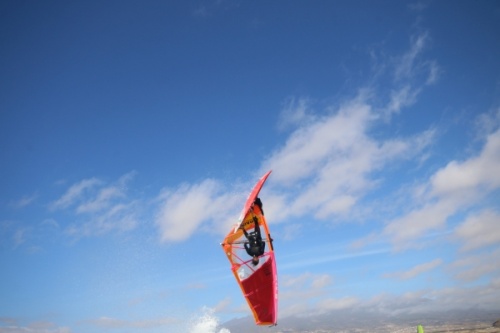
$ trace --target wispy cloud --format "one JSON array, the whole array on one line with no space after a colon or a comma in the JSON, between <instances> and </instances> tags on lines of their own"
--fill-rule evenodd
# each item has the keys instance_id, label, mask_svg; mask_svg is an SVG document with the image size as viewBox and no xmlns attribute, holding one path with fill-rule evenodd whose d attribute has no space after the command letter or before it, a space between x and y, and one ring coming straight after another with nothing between
<instances>
[{"instance_id":1,"label":"wispy cloud","mask_svg":"<svg viewBox=\"0 0 500 333\"><path fill-rule=\"evenodd\" d=\"M500 174L494 170L500 170L500 131L498 130L487 136L486 141L479 154L462 161L452 161L437 171L422 185L419 199L420 205L404 215L390 220L384 229L383 234L389 237L396 247L400 248L412 243L411 239L417 239L430 231L445 227L449 218L460 212L464 212L478 204L480 200L500 187ZM459 231L464 235L472 229L465 226Z\"/></svg>"},{"instance_id":2,"label":"wispy cloud","mask_svg":"<svg viewBox=\"0 0 500 333\"><path fill-rule=\"evenodd\" d=\"M418 1L413 3L408 4L408 8L411 10L418 12L425 10L428 6L429 5L421 1Z\"/></svg>"},{"instance_id":3,"label":"wispy cloud","mask_svg":"<svg viewBox=\"0 0 500 333\"><path fill-rule=\"evenodd\" d=\"M478 116L476 120L475 125L477 136L479 140L484 140L486 136L498 130L500 126L500 106L492 111L483 113Z\"/></svg>"},{"instance_id":4,"label":"wispy cloud","mask_svg":"<svg viewBox=\"0 0 500 333\"><path fill-rule=\"evenodd\" d=\"M92 196L87 197L76 209L77 213L85 213L96 212L100 210L104 209L110 206L116 199L125 198L127 190L128 183L135 177L136 173L135 170L124 175L118 179L118 181L110 185L100 188L97 193Z\"/></svg>"},{"instance_id":5,"label":"wispy cloud","mask_svg":"<svg viewBox=\"0 0 500 333\"><path fill-rule=\"evenodd\" d=\"M231 9L240 6L238 1L214 0L215 1L206 1L201 4L197 5L192 12L193 16L198 17L205 18L214 16L222 11L231 10Z\"/></svg>"},{"instance_id":6,"label":"wispy cloud","mask_svg":"<svg viewBox=\"0 0 500 333\"><path fill-rule=\"evenodd\" d=\"M139 199L128 197L127 192L128 183L134 178L137 172L131 172L122 176L115 182L108 184L100 179L94 178L85 179L70 186L63 196L50 204L49 207L52 211L57 210L66 210L73 211L75 215L74 222L70 223L65 223L63 229L66 234L76 238L105 234L113 230L122 231L133 230L138 224L141 208L140 210Z\"/></svg>"},{"instance_id":7,"label":"wispy cloud","mask_svg":"<svg viewBox=\"0 0 500 333\"><path fill-rule=\"evenodd\" d=\"M404 108L412 105L416 102L420 89L415 89L409 85L406 85L396 90L393 90L390 95L390 99L389 103L387 107L387 111L389 114L401 112L399 111Z\"/></svg>"},{"instance_id":8,"label":"wispy cloud","mask_svg":"<svg viewBox=\"0 0 500 333\"><path fill-rule=\"evenodd\" d=\"M81 222L71 224L64 230L66 234L76 238L98 235L102 235L112 231L129 231L136 228L139 222L139 218L138 217L140 209L138 201L132 201L124 203L116 203L105 210L98 213L85 216Z\"/></svg>"},{"instance_id":9,"label":"wispy cloud","mask_svg":"<svg viewBox=\"0 0 500 333\"><path fill-rule=\"evenodd\" d=\"M15 247L17 247L21 245L26 242L27 235L31 230L31 228L27 227L23 228L20 228L16 230L13 236L14 246Z\"/></svg>"},{"instance_id":10,"label":"wispy cloud","mask_svg":"<svg viewBox=\"0 0 500 333\"><path fill-rule=\"evenodd\" d=\"M384 274L383 277L388 278L393 278L401 280L406 280L414 278L419 275L423 273L427 272L443 264L443 260L439 259L435 259L435 260L421 264L418 265L407 271L399 272Z\"/></svg>"},{"instance_id":11,"label":"wispy cloud","mask_svg":"<svg viewBox=\"0 0 500 333\"><path fill-rule=\"evenodd\" d=\"M384 118L388 119L395 114L399 113L405 108L415 104L419 95L425 87L437 83L442 71L436 60L427 59L423 57L424 51L429 43L430 38L429 33L425 32L411 37L409 50L402 55L394 57L391 64L388 68L392 69L392 78L393 84L389 96L387 105L382 108Z\"/></svg>"},{"instance_id":12,"label":"wispy cloud","mask_svg":"<svg viewBox=\"0 0 500 333\"><path fill-rule=\"evenodd\" d=\"M285 271L289 269L295 269L299 268L303 269L309 267L317 265L321 265L331 263L337 261L369 256L374 256L390 252L389 248L385 249L379 249L346 253L346 252L332 254L331 251L326 251L325 248L323 252L319 252L317 248L310 248L306 253L317 253L313 256L307 256L307 258L291 258L284 256L281 259L280 269ZM294 256L299 256L303 253L295 253ZM322 253L322 255L317 255L318 252Z\"/></svg>"},{"instance_id":13,"label":"wispy cloud","mask_svg":"<svg viewBox=\"0 0 500 333\"><path fill-rule=\"evenodd\" d=\"M436 61L429 61L428 64L429 72L428 77L426 81L426 85L431 85L437 82L442 73L442 71L440 67L438 66Z\"/></svg>"},{"instance_id":14,"label":"wispy cloud","mask_svg":"<svg viewBox=\"0 0 500 333\"><path fill-rule=\"evenodd\" d=\"M280 119L278 124L278 128L283 130L291 127L295 127L302 123L309 123L315 120L316 117L311 107L311 101L306 98L297 98L292 96L288 98L284 101L282 110L280 115Z\"/></svg>"},{"instance_id":15,"label":"wispy cloud","mask_svg":"<svg viewBox=\"0 0 500 333\"><path fill-rule=\"evenodd\" d=\"M10 204L10 206L16 209L20 209L30 205L31 204L38 198L38 194L33 194L31 195L22 197L21 199L14 201L13 200Z\"/></svg>"},{"instance_id":16,"label":"wispy cloud","mask_svg":"<svg viewBox=\"0 0 500 333\"><path fill-rule=\"evenodd\" d=\"M54 239L54 233L59 231L59 225L54 219L45 219L37 223L28 223L20 221L8 220L0 221L0 248L4 247L14 249L20 249L29 253L36 253L43 250L43 244Z\"/></svg>"},{"instance_id":17,"label":"wispy cloud","mask_svg":"<svg viewBox=\"0 0 500 333\"><path fill-rule=\"evenodd\" d=\"M89 179L85 179L73 185L68 189L64 195L55 201L48 206L53 210L66 208L73 204L83 196L86 190L90 189L96 186L101 184L102 182L96 178L91 178Z\"/></svg>"},{"instance_id":18,"label":"wispy cloud","mask_svg":"<svg viewBox=\"0 0 500 333\"><path fill-rule=\"evenodd\" d=\"M408 51L401 56L396 58L396 68L394 74L396 80L399 81L413 78L415 75L420 74L420 71L422 62L418 62L419 58L425 47L428 42L429 34L426 32L422 34L414 35L411 39L410 47Z\"/></svg>"},{"instance_id":19,"label":"wispy cloud","mask_svg":"<svg viewBox=\"0 0 500 333\"><path fill-rule=\"evenodd\" d=\"M123 191L116 187L113 186L100 189L96 197L92 198L90 201L83 203L77 207L77 213L82 213L95 212L103 209L109 206L110 203L113 199L123 197Z\"/></svg>"}]
</instances>

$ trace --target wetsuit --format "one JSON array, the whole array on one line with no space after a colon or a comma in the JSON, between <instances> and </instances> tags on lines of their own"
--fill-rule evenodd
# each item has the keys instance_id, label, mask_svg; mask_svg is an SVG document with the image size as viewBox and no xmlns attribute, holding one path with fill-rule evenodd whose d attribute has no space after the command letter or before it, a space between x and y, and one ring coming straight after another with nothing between
<instances>
[{"instance_id":1,"label":"wetsuit","mask_svg":"<svg viewBox=\"0 0 500 333\"><path fill-rule=\"evenodd\" d=\"M264 254L265 246L265 242L263 242L260 231L260 228L258 223L258 219L254 216L255 227L253 232L249 233L243 228L243 231L247 240L244 244L245 249L249 256L260 256Z\"/></svg>"}]
</instances>

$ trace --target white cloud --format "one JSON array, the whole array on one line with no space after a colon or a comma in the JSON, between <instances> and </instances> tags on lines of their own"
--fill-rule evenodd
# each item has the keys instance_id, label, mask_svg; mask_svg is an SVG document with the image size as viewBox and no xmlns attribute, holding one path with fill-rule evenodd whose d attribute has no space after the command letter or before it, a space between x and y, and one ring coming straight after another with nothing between
<instances>
[{"instance_id":1,"label":"white cloud","mask_svg":"<svg viewBox=\"0 0 500 333\"><path fill-rule=\"evenodd\" d=\"M413 244L415 240L423 235L428 231L440 229L444 227L449 216L453 214L457 209L457 205L455 202L447 200L442 200L435 202L431 202L418 209L412 211L406 215L397 218L390 221L384 229L382 233L390 238L397 248L403 248Z\"/></svg>"},{"instance_id":2,"label":"white cloud","mask_svg":"<svg viewBox=\"0 0 500 333\"><path fill-rule=\"evenodd\" d=\"M0 333L70 333L73 331L68 327L57 327L55 324L47 322L35 322L27 326L20 326L13 324L8 326L0 326Z\"/></svg>"},{"instance_id":3,"label":"white cloud","mask_svg":"<svg viewBox=\"0 0 500 333\"><path fill-rule=\"evenodd\" d=\"M500 247L495 248L497 249L484 251L479 253L462 255L462 256L450 265L450 269L456 279L464 281L474 281L488 274L496 273L497 278L500 271L500 261L497 259L500 258Z\"/></svg>"},{"instance_id":4,"label":"white cloud","mask_svg":"<svg viewBox=\"0 0 500 333\"><path fill-rule=\"evenodd\" d=\"M232 211L236 213L235 206L241 203L244 197L242 194L238 194L227 192L223 193L223 185L213 179L207 179L199 184L193 185L184 184L175 190L166 190L160 195L161 205L159 212L156 217L156 223L160 230L162 241L181 241L187 239L203 224L216 220L217 224L214 228L218 231L228 231L227 227L232 224L230 221L236 222L237 214L233 220L228 212ZM220 216L226 216L225 220L221 224Z\"/></svg>"},{"instance_id":5,"label":"white cloud","mask_svg":"<svg viewBox=\"0 0 500 333\"><path fill-rule=\"evenodd\" d=\"M467 309L487 309L498 312L499 308L498 300L500 297L500 288L497 280L487 284L468 287L462 285L455 287L447 287L440 289L424 289L408 292L401 295L386 293L379 294L368 300L362 300L356 305L356 309L362 310L367 309L371 311L377 311L391 315L406 314L404 315L421 313L428 314L434 312L439 312L444 310L449 311L460 309L464 309L464 303Z\"/></svg>"},{"instance_id":6,"label":"white cloud","mask_svg":"<svg viewBox=\"0 0 500 333\"><path fill-rule=\"evenodd\" d=\"M354 101L348 105L344 106L336 113L320 119L310 124L299 128L293 132L284 146L273 153L263 164L262 170L274 169L273 182L288 184L313 176L318 169L326 162L333 153L342 153L348 151L356 141L364 141L366 128L374 115L370 112L370 106L361 101Z\"/></svg>"},{"instance_id":7,"label":"white cloud","mask_svg":"<svg viewBox=\"0 0 500 333\"><path fill-rule=\"evenodd\" d=\"M499 311L499 306L498 299L500 299L500 290L499 285L493 282L486 285L481 285L470 287L452 287L430 291L427 294L428 299L432 301L415 308L415 310L428 311L433 309L437 311L444 309L450 310L463 308L465 303L469 309L475 308L482 309L490 309L495 311Z\"/></svg>"},{"instance_id":8,"label":"white cloud","mask_svg":"<svg viewBox=\"0 0 500 333\"><path fill-rule=\"evenodd\" d=\"M87 322L95 326L104 328L123 329L132 328L145 329L150 328L167 326L178 322L180 320L173 318L169 317L159 318L140 320L127 320L108 317L101 317Z\"/></svg>"},{"instance_id":9,"label":"white cloud","mask_svg":"<svg viewBox=\"0 0 500 333\"><path fill-rule=\"evenodd\" d=\"M432 175L427 183L420 186L419 198L423 203L405 215L392 219L384 229L383 234L389 237L397 247L404 247L413 240L423 235L429 231L444 228L450 217L475 205L483 198L500 187L500 137L500 130L488 135L485 143L479 154L464 161L452 161ZM463 228L462 233L466 232Z\"/></svg>"},{"instance_id":10,"label":"white cloud","mask_svg":"<svg viewBox=\"0 0 500 333\"><path fill-rule=\"evenodd\" d=\"M450 162L447 166L440 170L432 177L431 182L433 193L438 196L448 195L446 196L470 194L479 191L490 191L500 187L500 157L500 130L496 131L487 137L486 142L479 156L471 158L463 162L455 161Z\"/></svg>"},{"instance_id":11,"label":"white cloud","mask_svg":"<svg viewBox=\"0 0 500 333\"><path fill-rule=\"evenodd\" d=\"M394 278L402 280L406 280L411 279L421 274L429 271L443 264L443 261L440 259L435 259L435 260L421 264L418 265L407 271L391 273L385 274L384 277L390 278Z\"/></svg>"},{"instance_id":12,"label":"white cloud","mask_svg":"<svg viewBox=\"0 0 500 333\"><path fill-rule=\"evenodd\" d=\"M478 214L469 216L466 220L455 229L455 237L463 241L462 249L465 251L473 250L478 248L485 247L492 245L500 245L500 214L494 210L486 209Z\"/></svg>"},{"instance_id":13,"label":"white cloud","mask_svg":"<svg viewBox=\"0 0 500 333\"><path fill-rule=\"evenodd\" d=\"M284 188L280 202L288 202L288 208L279 215L268 214L276 219L283 220L289 215L298 216L312 213L316 218L324 219L337 215L344 215L352 211L359 199L375 187L379 181L371 175L392 161L399 159L410 159L418 156L432 141L435 135L435 130L428 130L408 138L392 138L384 141L375 139L368 134L379 119L368 103L361 96L345 104L338 110L306 124L294 131L284 145L265 160L260 171L273 169L272 185ZM271 211L278 211L272 208L274 203L270 203ZM278 192L273 192L274 197L279 196Z\"/></svg>"},{"instance_id":14,"label":"white cloud","mask_svg":"<svg viewBox=\"0 0 500 333\"><path fill-rule=\"evenodd\" d=\"M217 190L218 184L212 180L207 180L198 185L191 186L185 185L180 187L177 191L169 193L165 193L164 205L157 219L157 223L161 230L162 240L183 240L189 237L200 223L207 219L212 209L212 198Z\"/></svg>"},{"instance_id":15,"label":"white cloud","mask_svg":"<svg viewBox=\"0 0 500 333\"><path fill-rule=\"evenodd\" d=\"M57 209L63 209L68 207L78 200L84 195L85 191L94 187L101 184L102 182L96 178L92 178L88 179L85 179L71 186L62 197L55 201L50 204L50 208L54 210Z\"/></svg>"},{"instance_id":16,"label":"white cloud","mask_svg":"<svg viewBox=\"0 0 500 333\"><path fill-rule=\"evenodd\" d=\"M332 282L332 278L330 275L326 274L322 274L317 276L312 280L311 285L311 287L314 289L321 289L325 287L330 285Z\"/></svg>"},{"instance_id":17,"label":"white cloud","mask_svg":"<svg viewBox=\"0 0 500 333\"><path fill-rule=\"evenodd\" d=\"M321 301L316 305L317 309L313 313L318 314L336 310L347 309L352 308L360 304L360 300L358 298L350 296L352 297L334 298L328 298Z\"/></svg>"},{"instance_id":18,"label":"white cloud","mask_svg":"<svg viewBox=\"0 0 500 333\"><path fill-rule=\"evenodd\" d=\"M328 294L326 291L332 284L333 279L331 275L327 274L315 274L308 272L306 272L299 275L284 275L281 279L280 286L280 315L286 317L284 316L310 313L318 310L318 303L323 302L331 302L331 300L327 300L326 298Z\"/></svg>"},{"instance_id":19,"label":"white cloud","mask_svg":"<svg viewBox=\"0 0 500 333\"><path fill-rule=\"evenodd\" d=\"M294 289L298 288L303 289L320 289L330 284L332 280L331 276L327 274L315 274L307 272L302 274L295 276L288 275L284 276L282 284L285 288L290 288Z\"/></svg>"},{"instance_id":20,"label":"white cloud","mask_svg":"<svg viewBox=\"0 0 500 333\"><path fill-rule=\"evenodd\" d=\"M340 105L328 105L321 110L315 110L312 100L305 98L288 98L284 105L279 126L290 128L295 125L285 143L276 149L262 162L259 175L271 169L273 174L266 190L266 214L272 223L286 220L290 216L298 217L309 214L318 219L328 220L334 217L346 217L353 212L362 198L379 185L380 180L374 175L385 166L398 160L425 159L425 150L432 142L435 136L435 130L427 130L410 137L377 138L372 133L373 129L384 121L388 109L392 113L414 103L419 92L412 82L428 70L420 58L429 36L424 34L411 39L410 50L393 63L396 86L386 107L377 107L373 101L379 93L373 89L362 89L357 96ZM224 187L216 180L208 179L192 184L185 184L176 188L164 190L160 198L161 204L156 219L163 241L181 241L190 237L196 230L209 226L214 227L213 221L222 214L216 215L216 211L228 213L243 202L234 200L241 197L233 193L243 193L238 186ZM218 225L229 225L219 221ZM251 185L242 191L249 191ZM437 69L435 61L432 66Z\"/></svg>"},{"instance_id":21,"label":"white cloud","mask_svg":"<svg viewBox=\"0 0 500 333\"><path fill-rule=\"evenodd\" d=\"M435 311L459 309L463 308L463 304L483 309L498 309L498 299L500 292L498 279L488 284L471 287L451 287L440 289L421 289L401 294L382 293L366 299L349 296L343 296L333 297L332 277L325 274L304 273L296 276L285 275L281 278L280 289L280 316L285 317L291 315L308 316L327 313L331 311L350 309L357 311L368 311L372 313L376 311L385 314L392 315L418 313L427 313ZM406 272L395 273L400 278L407 279L439 267L444 264L440 258L432 261L419 265ZM491 258L499 253L492 253Z\"/></svg>"}]
</instances>

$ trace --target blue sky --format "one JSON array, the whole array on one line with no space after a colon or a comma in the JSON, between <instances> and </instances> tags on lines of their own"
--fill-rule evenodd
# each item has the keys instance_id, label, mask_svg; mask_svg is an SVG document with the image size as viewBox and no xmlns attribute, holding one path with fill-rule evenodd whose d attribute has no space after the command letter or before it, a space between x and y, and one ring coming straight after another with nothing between
<instances>
[{"instance_id":1,"label":"blue sky","mask_svg":"<svg viewBox=\"0 0 500 333\"><path fill-rule=\"evenodd\" d=\"M250 187L268 170L274 170L260 194L275 243L280 289L279 317L325 313L338 309L374 309L391 314L474 307L499 310L500 288L500 104L500 4L495 1L299 1L218 1L89 1L83 2L5 1L0 4L0 276L0 332L71 333L86 332L215 332L215 323L250 315L218 243L236 221Z\"/></svg>"}]
</instances>

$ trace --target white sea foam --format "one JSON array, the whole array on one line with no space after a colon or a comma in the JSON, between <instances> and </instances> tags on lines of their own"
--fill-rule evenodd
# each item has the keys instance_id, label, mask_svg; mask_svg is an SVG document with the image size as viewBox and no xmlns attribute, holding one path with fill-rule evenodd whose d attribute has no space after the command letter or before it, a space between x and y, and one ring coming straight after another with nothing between
<instances>
[{"instance_id":1,"label":"white sea foam","mask_svg":"<svg viewBox=\"0 0 500 333\"><path fill-rule=\"evenodd\" d=\"M193 333L231 333L229 329L219 327L219 320L214 314L214 310L209 308L202 308L202 314L193 318L190 322L188 332Z\"/></svg>"}]
</instances>

